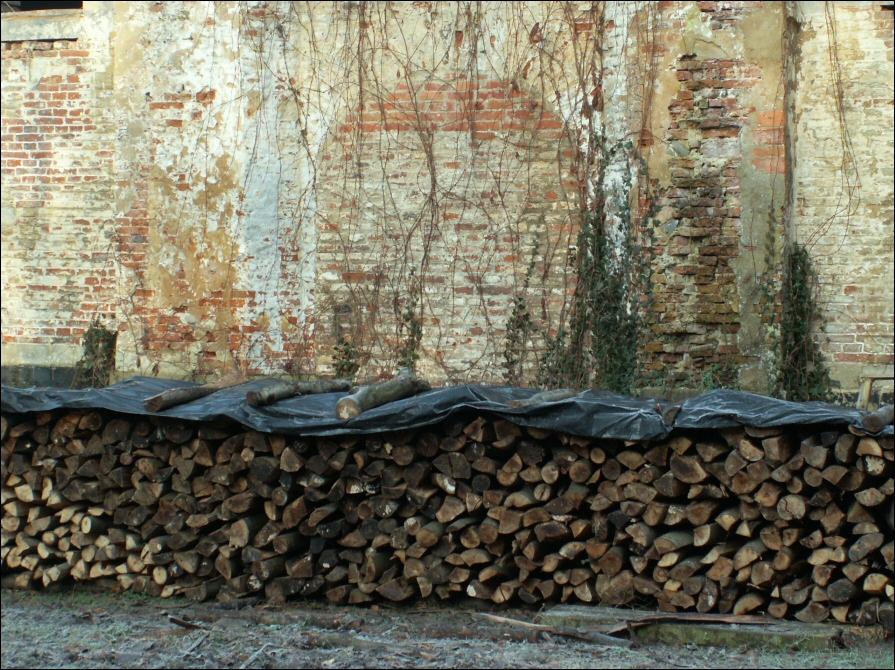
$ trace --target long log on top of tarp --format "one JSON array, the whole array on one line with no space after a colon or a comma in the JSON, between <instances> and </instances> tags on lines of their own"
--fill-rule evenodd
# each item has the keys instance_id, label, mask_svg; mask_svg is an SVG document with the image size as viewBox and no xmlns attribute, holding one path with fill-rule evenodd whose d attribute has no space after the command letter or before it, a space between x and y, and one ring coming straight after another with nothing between
<instances>
[{"instance_id":1,"label":"long log on top of tarp","mask_svg":"<svg viewBox=\"0 0 895 670\"><path fill-rule=\"evenodd\" d=\"M157 412L204 397L222 389L238 385L247 382L246 378L241 374L233 373L215 381L198 386L169 389L149 398L144 401L144 406L148 411Z\"/></svg>"},{"instance_id":2,"label":"long log on top of tarp","mask_svg":"<svg viewBox=\"0 0 895 670\"><path fill-rule=\"evenodd\" d=\"M346 420L358 416L363 412L387 403L414 395L431 389L429 382L416 376L408 369L402 369L397 376L390 380L361 387L354 393L344 397L339 400L336 407L337 416L341 419Z\"/></svg>"},{"instance_id":3,"label":"long log on top of tarp","mask_svg":"<svg viewBox=\"0 0 895 670\"><path fill-rule=\"evenodd\" d=\"M519 400L512 400L508 403L510 407L517 408L521 408L533 406L543 403L561 401L575 396L578 392L571 389L564 388L562 389L554 389L541 391L536 393L528 398Z\"/></svg>"},{"instance_id":4,"label":"long log on top of tarp","mask_svg":"<svg viewBox=\"0 0 895 670\"><path fill-rule=\"evenodd\" d=\"M278 381L257 391L251 391L246 394L246 400L248 404L255 407L268 405L283 399L299 395L304 395L335 392L340 391L347 391L351 389L351 381L344 379L306 381L298 382Z\"/></svg>"}]
</instances>

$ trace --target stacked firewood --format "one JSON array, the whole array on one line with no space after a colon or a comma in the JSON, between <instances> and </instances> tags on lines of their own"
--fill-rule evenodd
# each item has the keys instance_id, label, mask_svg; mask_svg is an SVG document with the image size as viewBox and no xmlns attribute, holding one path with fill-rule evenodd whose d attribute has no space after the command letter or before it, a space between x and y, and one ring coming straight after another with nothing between
<instances>
[{"instance_id":1,"label":"stacked firewood","mask_svg":"<svg viewBox=\"0 0 895 670\"><path fill-rule=\"evenodd\" d=\"M24 588L85 579L154 595L226 600L254 594L278 601L293 597L321 596L334 603L473 597L499 604L574 601L705 612L762 613L805 621L882 622L892 628L893 599L893 440L815 428L745 429L677 434L661 442L617 442L552 433L484 417L402 433L334 438L299 438L153 418L135 418L83 410L5 417L2 423L2 564L4 585Z\"/></svg>"}]
</instances>

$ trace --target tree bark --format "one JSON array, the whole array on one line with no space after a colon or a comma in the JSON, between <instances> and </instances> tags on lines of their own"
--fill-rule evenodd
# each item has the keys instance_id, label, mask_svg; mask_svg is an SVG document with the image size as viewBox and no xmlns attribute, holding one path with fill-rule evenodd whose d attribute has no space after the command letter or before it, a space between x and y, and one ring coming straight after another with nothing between
<instances>
[{"instance_id":1,"label":"tree bark","mask_svg":"<svg viewBox=\"0 0 895 670\"><path fill-rule=\"evenodd\" d=\"M337 404L336 411L339 418L345 420L356 417L365 411L396 400L411 396L431 388L428 382L415 376L407 370L403 370L399 375L392 379L387 381L362 387L352 394L341 398Z\"/></svg>"},{"instance_id":2,"label":"tree bark","mask_svg":"<svg viewBox=\"0 0 895 670\"><path fill-rule=\"evenodd\" d=\"M257 391L251 391L246 394L246 402L250 405L256 407L270 405L280 400L299 395L305 395L343 391L348 391L351 387L351 381L343 379L305 381L299 382L277 381Z\"/></svg>"},{"instance_id":3,"label":"tree bark","mask_svg":"<svg viewBox=\"0 0 895 670\"><path fill-rule=\"evenodd\" d=\"M157 412L204 397L224 388L235 386L243 383L247 380L241 375L229 375L219 380L194 387L170 389L146 399L143 404L148 411Z\"/></svg>"}]
</instances>

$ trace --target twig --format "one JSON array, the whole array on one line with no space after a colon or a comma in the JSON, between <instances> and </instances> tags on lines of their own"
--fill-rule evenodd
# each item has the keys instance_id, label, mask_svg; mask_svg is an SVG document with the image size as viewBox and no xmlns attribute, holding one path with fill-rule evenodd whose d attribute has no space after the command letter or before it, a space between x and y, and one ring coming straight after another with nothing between
<instances>
[{"instance_id":1,"label":"twig","mask_svg":"<svg viewBox=\"0 0 895 670\"><path fill-rule=\"evenodd\" d=\"M172 615L168 615L168 621L182 627L189 629L204 629L204 627L198 624L176 617Z\"/></svg>"},{"instance_id":2,"label":"twig","mask_svg":"<svg viewBox=\"0 0 895 670\"><path fill-rule=\"evenodd\" d=\"M253 653L245 663L240 666L240 669L243 670L247 668L264 652L267 647L271 646L270 643L264 643L258 650Z\"/></svg>"},{"instance_id":3,"label":"twig","mask_svg":"<svg viewBox=\"0 0 895 670\"><path fill-rule=\"evenodd\" d=\"M191 654L199 645L207 639L210 634L210 630L204 630L197 638L183 653L184 656Z\"/></svg>"},{"instance_id":4,"label":"twig","mask_svg":"<svg viewBox=\"0 0 895 670\"><path fill-rule=\"evenodd\" d=\"M328 393L339 391L349 391L351 387L351 381L344 379L308 381L299 382L277 381L259 390L251 391L246 394L246 401L250 406L258 407L272 404L280 400L299 395L304 395Z\"/></svg>"},{"instance_id":5,"label":"twig","mask_svg":"<svg viewBox=\"0 0 895 670\"><path fill-rule=\"evenodd\" d=\"M148 411L157 412L210 395L220 390L245 383L245 377L239 373L231 373L216 381L193 387L180 387L169 389L144 400L144 406Z\"/></svg>"},{"instance_id":6,"label":"twig","mask_svg":"<svg viewBox=\"0 0 895 670\"><path fill-rule=\"evenodd\" d=\"M149 606L164 610L161 614L167 614L167 610L172 609L184 609L194 605L194 602L189 602L173 604L168 602L164 602L160 603L149 603ZM139 604L133 604L134 607L144 607L146 604L141 603Z\"/></svg>"}]
</instances>

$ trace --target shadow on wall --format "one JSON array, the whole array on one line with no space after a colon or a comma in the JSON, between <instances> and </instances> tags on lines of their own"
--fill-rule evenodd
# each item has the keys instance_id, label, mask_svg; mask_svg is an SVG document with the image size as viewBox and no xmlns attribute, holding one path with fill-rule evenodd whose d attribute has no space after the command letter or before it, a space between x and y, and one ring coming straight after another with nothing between
<instances>
[{"instance_id":1,"label":"shadow on wall","mask_svg":"<svg viewBox=\"0 0 895 670\"><path fill-rule=\"evenodd\" d=\"M27 387L36 386L43 387L72 388L101 387L106 386L111 382L115 367L115 350L117 338L117 332L107 329L98 318L93 320L82 339L83 354L80 360L73 366L46 366L34 365L4 366L0 367L0 378L3 384L18 387Z\"/></svg>"},{"instance_id":2,"label":"shadow on wall","mask_svg":"<svg viewBox=\"0 0 895 670\"><path fill-rule=\"evenodd\" d=\"M17 387L29 387L34 386L47 387L70 388L74 387L77 374L75 367L59 367L27 365L23 366L0 366L0 381L5 385Z\"/></svg>"}]
</instances>

